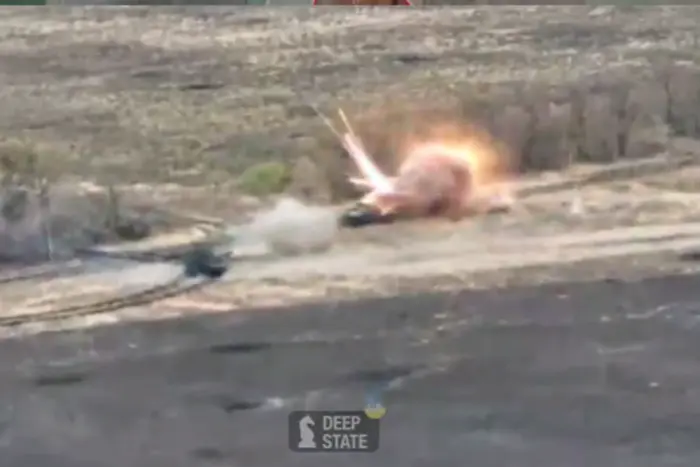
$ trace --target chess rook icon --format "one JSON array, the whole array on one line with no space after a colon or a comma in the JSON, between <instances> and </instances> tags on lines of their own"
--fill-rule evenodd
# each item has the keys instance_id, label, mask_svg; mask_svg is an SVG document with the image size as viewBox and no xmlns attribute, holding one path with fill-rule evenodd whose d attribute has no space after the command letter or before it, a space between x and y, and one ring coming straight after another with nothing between
<instances>
[{"instance_id":1,"label":"chess rook icon","mask_svg":"<svg viewBox=\"0 0 700 467\"><path fill-rule=\"evenodd\" d=\"M300 440L298 444L298 448L303 449L315 449L316 447L315 435L313 431L310 427L316 425L312 418L308 414L299 421L299 426Z\"/></svg>"}]
</instances>

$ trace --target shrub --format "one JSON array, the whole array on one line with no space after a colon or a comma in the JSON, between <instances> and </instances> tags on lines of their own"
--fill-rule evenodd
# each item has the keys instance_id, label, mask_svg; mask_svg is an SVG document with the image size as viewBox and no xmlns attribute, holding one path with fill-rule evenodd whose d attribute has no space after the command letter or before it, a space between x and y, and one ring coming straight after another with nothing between
<instances>
[{"instance_id":1,"label":"shrub","mask_svg":"<svg viewBox=\"0 0 700 467\"><path fill-rule=\"evenodd\" d=\"M254 165L245 170L238 179L238 185L241 190L247 194L257 196L267 196L280 193L286 188L290 181L290 170L285 164L278 162L267 162Z\"/></svg>"}]
</instances>

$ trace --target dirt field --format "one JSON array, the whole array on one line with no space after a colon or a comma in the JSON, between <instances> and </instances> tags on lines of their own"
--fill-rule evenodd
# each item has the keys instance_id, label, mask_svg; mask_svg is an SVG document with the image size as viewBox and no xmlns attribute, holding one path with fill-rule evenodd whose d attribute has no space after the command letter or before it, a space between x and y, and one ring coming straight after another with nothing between
<instances>
[{"instance_id":1,"label":"dirt field","mask_svg":"<svg viewBox=\"0 0 700 467\"><path fill-rule=\"evenodd\" d=\"M444 117L481 123L510 145L519 177L513 211L451 223L427 221L336 232L329 251L284 257L234 245L238 255L219 282L182 277L182 264L144 255L140 261L86 254L33 267L0 264L1 445L5 464L58 466L327 465L327 457L293 455L286 447L288 410L361 407L368 388L381 387L389 413L382 423L381 452L363 459L363 465L424 465L428 455L434 464L454 466L468 457L476 465L550 466L554 465L697 466L698 370L696 366L700 253L700 85L696 34L700 8L591 9L545 7L443 10L226 10L202 7L145 9L0 9L0 181L10 174L49 179L51 210L63 215L49 237L68 232L100 236L100 225L122 226L124 209L157 230L171 230L174 211L193 211L233 222L262 203L243 194L245 169L265 161L290 172L288 192L326 200L343 200L352 194L344 183L344 159L310 106L346 109L375 153L389 166L396 135ZM31 201L18 221L0 189L0 254L21 250L21 241L43 238L41 211ZM219 231L221 226L180 218L184 232L111 245L111 253L145 254ZM358 465L357 457L336 455L334 465ZM301 236L319 235L318 223L307 222ZM118 196L105 196L104 184L117 185ZM386 296L380 300L353 300L365 296ZM282 237L301 234L278 228Z\"/></svg>"},{"instance_id":2,"label":"dirt field","mask_svg":"<svg viewBox=\"0 0 700 467\"><path fill-rule=\"evenodd\" d=\"M342 105L353 118L382 118L382 134L390 133L395 119L382 115L410 103L412 111L477 109L472 117L501 125L498 130L528 167L557 167L579 157L604 163L615 158L645 155L642 149L619 148L617 117L605 107L614 105L611 86L633 85L645 97L633 96L621 104L629 111L623 120L626 126L674 125L696 133L695 83L689 73L695 72L698 9L665 7L616 9L579 7L476 8L392 11L309 9L246 10L197 7L105 8L6 10L0 16L0 56L5 65L0 73L0 126L5 139L17 139L48 159L47 167L61 176L83 176L110 182L224 183L240 175L243 168L269 159L292 164L301 154L316 158L329 134L308 104L330 111ZM561 114L575 91L586 91L585 86L595 86L594 102L583 110L592 122L582 136L587 147L562 146L560 133L571 125ZM652 72L672 72L671 60L678 68L672 90L664 90L662 81L649 94ZM518 113L538 113L534 140L529 141L529 120ZM546 108L551 98L559 107L552 112ZM668 100L683 106L665 109ZM529 109L531 103L545 109Z\"/></svg>"},{"instance_id":3,"label":"dirt field","mask_svg":"<svg viewBox=\"0 0 700 467\"><path fill-rule=\"evenodd\" d=\"M319 200L340 201L352 195L345 182L347 163L311 106L329 111L343 106L381 162L389 166L399 133L420 130L423 122L447 118L481 124L510 148L515 170L523 175L518 184L519 203L512 213L468 220L457 225L428 222L342 233L329 253L301 258L274 259L237 265L229 279L206 293L219 297L212 301L193 292L175 300L178 308L224 311L235 305L369 293L373 287L434 286L422 276L450 277L466 285L471 274L538 265L696 247L696 235L700 122L700 55L696 52L699 8L613 8L556 7L383 10L160 8L6 10L0 13L0 56L6 65L0 72L1 157L6 170L13 162L37 159L31 169L57 183L94 191L104 184L116 185L128 203L155 204L166 210L189 210L231 221L259 203L242 195L244 170L262 163L280 164L290 176L287 192ZM8 279L4 301L18 313L41 313L54 306L70 310L98 299L148 288L177 276L177 266L155 264L152 269L121 263L70 278L41 281L47 301L32 299L33 281L20 286ZM106 207L82 215L88 225L105 212ZM119 309L112 301L98 310ZM63 290L91 290L62 296ZM157 301L159 311L171 306Z\"/></svg>"}]
</instances>

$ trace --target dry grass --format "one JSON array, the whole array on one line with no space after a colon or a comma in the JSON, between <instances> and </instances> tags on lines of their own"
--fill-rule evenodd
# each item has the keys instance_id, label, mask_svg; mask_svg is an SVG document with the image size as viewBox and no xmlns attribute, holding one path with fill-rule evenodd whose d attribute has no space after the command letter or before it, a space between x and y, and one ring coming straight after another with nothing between
<instances>
[{"instance_id":1,"label":"dry grass","mask_svg":"<svg viewBox=\"0 0 700 467\"><path fill-rule=\"evenodd\" d=\"M403 131L419 131L431 114L483 127L507 144L516 170L556 169L578 162L609 162L624 158L641 158L661 151L670 133L696 137L700 131L700 60L697 52L699 8L532 7L386 10L307 9L250 9L193 7L41 9L26 8L0 11L0 57L5 65L0 73L0 137L29 141L35 148L49 148L52 176L59 179L86 178L105 184L133 182L220 186L238 179L245 169L260 163L283 164L292 175L292 189L309 196L336 199L352 194L344 181L345 159L309 104L329 110L342 106L353 118L372 149L387 166Z\"/></svg>"}]
</instances>

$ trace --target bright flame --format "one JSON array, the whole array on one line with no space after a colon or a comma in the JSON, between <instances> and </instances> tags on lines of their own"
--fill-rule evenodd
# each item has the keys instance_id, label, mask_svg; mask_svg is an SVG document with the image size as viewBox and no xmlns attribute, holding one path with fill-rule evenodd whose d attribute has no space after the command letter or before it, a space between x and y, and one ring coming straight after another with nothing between
<instances>
[{"instance_id":1,"label":"bright flame","mask_svg":"<svg viewBox=\"0 0 700 467\"><path fill-rule=\"evenodd\" d=\"M491 186L506 182L509 176L507 164L508 160L502 148L488 134L473 127L450 123L436 125L429 129L425 137L407 137L400 152L399 164L405 163L414 158L418 158L423 154L439 154L469 167L473 178L474 190L489 190Z\"/></svg>"},{"instance_id":2,"label":"bright flame","mask_svg":"<svg viewBox=\"0 0 700 467\"><path fill-rule=\"evenodd\" d=\"M370 189L382 194L392 193L394 186L393 181L381 171L375 162L366 151L358 138L351 134L347 133L343 136L343 146L354 161L363 177L363 179L353 178L350 179L354 184Z\"/></svg>"},{"instance_id":3,"label":"bright flame","mask_svg":"<svg viewBox=\"0 0 700 467\"><path fill-rule=\"evenodd\" d=\"M425 156L434 159L447 159L468 169L471 176L471 184L468 202L504 205L510 203L512 198L507 191L505 183L508 176L507 159L502 149L488 134L473 127L449 123L447 124L435 124L421 135L411 134L404 136L396 151L399 158L397 164L400 172L409 169L411 165L425 163ZM343 145L361 174L361 178L349 178L352 183L368 192L361 200L366 203L375 205L383 211L388 212L401 205L401 193L396 192L396 177L390 177L383 173L378 165L366 151L362 143L354 134L346 133L342 139Z\"/></svg>"}]
</instances>

